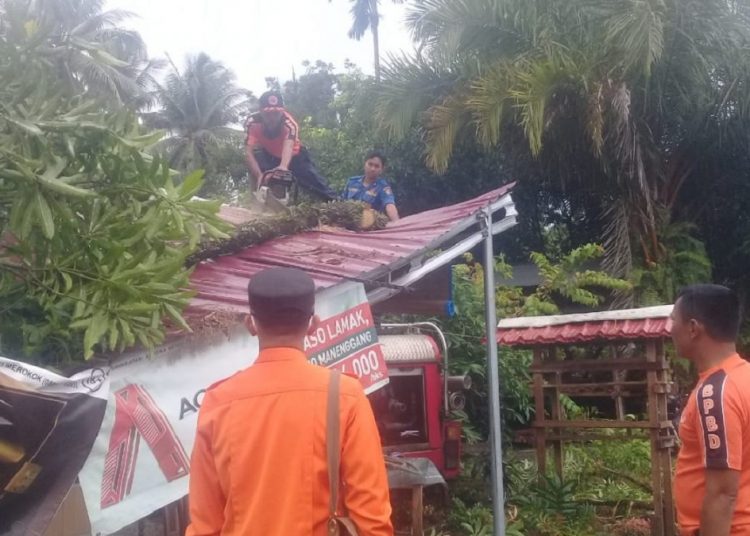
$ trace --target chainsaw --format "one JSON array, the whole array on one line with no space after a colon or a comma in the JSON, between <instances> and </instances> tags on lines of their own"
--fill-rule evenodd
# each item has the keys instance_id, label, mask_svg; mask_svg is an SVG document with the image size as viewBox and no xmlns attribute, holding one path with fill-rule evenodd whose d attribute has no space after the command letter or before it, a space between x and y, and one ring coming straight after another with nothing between
<instances>
[{"instance_id":1,"label":"chainsaw","mask_svg":"<svg viewBox=\"0 0 750 536\"><path fill-rule=\"evenodd\" d=\"M274 210L285 210L290 203L296 186L296 182L292 173L285 170L275 169L264 172L259 183L258 189L255 195L257 200L262 204Z\"/></svg>"}]
</instances>

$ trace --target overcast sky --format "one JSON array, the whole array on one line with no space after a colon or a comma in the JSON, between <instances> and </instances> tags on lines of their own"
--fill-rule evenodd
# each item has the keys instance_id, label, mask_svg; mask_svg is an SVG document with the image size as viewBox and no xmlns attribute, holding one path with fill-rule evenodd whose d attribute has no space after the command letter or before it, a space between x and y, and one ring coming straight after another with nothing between
<instances>
[{"instance_id":1,"label":"overcast sky","mask_svg":"<svg viewBox=\"0 0 750 536\"><path fill-rule=\"evenodd\" d=\"M140 32L147 44L150 56L163 56L167 52L179 67L183 66L185 55L201 52L221 61L236 73L240 85L259 95L265 88L264 77L274 76L284 80L291 78L293 67L300 75L302 61L321 59L342 70L345 58L351 60L368 73L373 73L372 37L369 31L361 41L353 41L346 36L351 25L349 0L215 0L108 0L107 8L128 10L138 16L123 24ZM413 50L410 37L403 23L406 6L383 0L381 4L381 55L402 50Z\"/></svg>"}]
</instances>

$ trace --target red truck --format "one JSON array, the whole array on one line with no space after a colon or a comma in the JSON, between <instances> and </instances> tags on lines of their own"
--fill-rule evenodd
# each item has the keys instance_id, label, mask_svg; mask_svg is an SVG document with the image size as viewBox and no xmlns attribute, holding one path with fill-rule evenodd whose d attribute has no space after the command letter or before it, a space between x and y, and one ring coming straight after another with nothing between
<instances>
[{"instance_id":1,"label":"red truck","mask_svg":"<svg viewBox=\"0 0 750 536\"><path fill-rule=\"evenodd\" d=\"M379 335L389 372L390 381L387 386L371 394L370 399L381 436L385 454L414 458L429 458L446 479L457 477L460 468L462 424L458 421L450 420L450 411L463 409L465 402L464 390L470 388L470 378L449 376L447 370L447 345L444 335L436 325L431 323L415 323L411 324L383 324L379 326Z\"/></svg>"}]
</instances>

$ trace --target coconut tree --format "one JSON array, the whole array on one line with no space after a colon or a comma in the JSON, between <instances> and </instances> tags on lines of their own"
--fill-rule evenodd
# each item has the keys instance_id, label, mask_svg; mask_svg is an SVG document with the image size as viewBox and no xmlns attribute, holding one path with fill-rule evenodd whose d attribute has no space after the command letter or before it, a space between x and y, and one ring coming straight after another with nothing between
<instances>
[{"instance_id":1,"label":"coconut tree","mask_svg":"<svg viewBox=\"0 0 750 536\"><path fill-rule=\"evenodd\" d=\"M349 37L358 41L362 39L368 30L372 33L374 58L374 67L376 80L380 82L381 76L380 47L379 40L379 27L380 17L379 8L380 0L350 0L351 4L350 12L352 17L352 25L348 33ZM403 3L404 0L392 0L396 3Z\"/></svg>"},{"instance_id":2,"label":"coconut tree","mask_svg":"<svg viewBox=\"0 0 750 536\"><path fill-rule=\"evenodd\" d=\"M0 24L0 31L8 41L22 47L32 47L56 66L60 80L78 92L106 100L113 104L128 104L135 108L149 104L148 94L154 80L155 73L162 65L161 61L148 59L145 45L140 35L135 31L124 28L120 25L132 15L122 10L104 10L105 0L0 0L0 11L3 15Z\"/></svg>"},{"instance_id":3,"label":"coconut tree","mask_svg":"<svg viewBox=\"0 0 750 536\"><path fill-rule=\"evenodd\" d=\"M750 32L745 3L720 0L571 0L564 2L535 0L419 0L412 7L407 18L421 52L392 59L384 68L384 79L378 103L378 123L393 139L404 135L414 123L423 128L428 166L438 171L445 170L457 141L469 137L488 150L519 148L518 138L525 140L525 150L551 170L557 168L572 187L595 188L600 192L608 223L606 235L610 265L614 272L627 273L634 255L642 255L646 263L658 261L663 248L658 239L660 229L668 224L684 183L692 178L702 153L725 143L747 143L749 98L747 48ZM596 173L582 174L579 163L591 160L599 167ZM630 250L634 242L639 252Z\"/></svg>"},{"instance_id":4,"label":"coconut tree","mask_svg":"<svg viewBox=\"0 0 750 536\"><path fill-rule=\"evenodd\" d=\"M156 94L160 109L144 115L144 119L150 126L166 130L168 134L159 146L166 151L172 168L182 170L198 168L211 169L211 152L225 144L238 144L243 134L238 125L242 115L249 109L251 93L236 86L235 75L220 62L214 60L202 53L188 58L183 72L173 64L164 84L158 87Z\"/></svg>"}]
</instances>

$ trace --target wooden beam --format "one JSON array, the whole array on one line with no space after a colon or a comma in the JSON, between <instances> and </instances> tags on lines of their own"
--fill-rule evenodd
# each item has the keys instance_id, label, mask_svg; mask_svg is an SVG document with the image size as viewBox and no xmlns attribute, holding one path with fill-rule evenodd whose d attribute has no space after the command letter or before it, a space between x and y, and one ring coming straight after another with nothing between
<instances>
[{"instance_id":1,"label":"wooden beam","mask_svg":"<svg viewBox=\"0 0 750 536\"><path fill-rule=\"evenodd\" d=\"M665 360L655 362L651 361L631 359L599 360L590 360L576 360L534 363L530 368L531 372L539 372L543 373L556 372L598 371L625 370L651 371L668 369L669 365Z\"/></svg>"},{"instance_id":2,"label":"wooden beam","mask_svg":"<svg viewBox=\"0 0 750 536\"><path fill-rule=\"evenodd\" d=\"M618 429L653 429L657 430L670 428L673 424L669 421L664 421L653 424L647 421L624 421L606 420L603 419L599 420L567 420L557 421L545 420L541 422L536 422L532 425L536 428L550 428L597 429L605 428Z\"/></svg>"}]
</instances>

